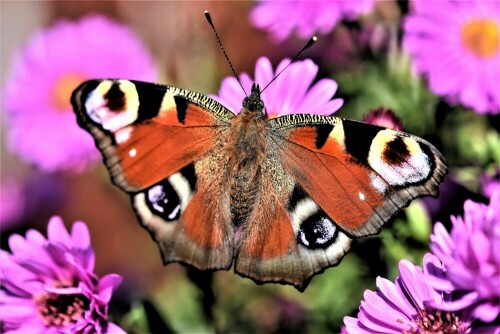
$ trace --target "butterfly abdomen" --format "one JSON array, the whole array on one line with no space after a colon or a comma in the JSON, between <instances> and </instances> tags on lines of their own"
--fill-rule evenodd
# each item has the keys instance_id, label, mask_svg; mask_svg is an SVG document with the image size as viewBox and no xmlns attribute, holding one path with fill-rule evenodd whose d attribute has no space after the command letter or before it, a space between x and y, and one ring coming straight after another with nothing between
<instances>
[{"instance_id":1,"label":"butterfly abdomen","mask_svg":"<svg viewBox=\"0 0 500 334\"><path fill-rule=\"evenodd\" d=\"M245 222L254 206L260 180L261 165L266 156L267 141L269 130L268 121L259 115L244 108L239 115L233 120L231 129L226 146L229 159L229 174L230 186L231 212L234 224L237 226Z\"/></svg>"}]
</instances>

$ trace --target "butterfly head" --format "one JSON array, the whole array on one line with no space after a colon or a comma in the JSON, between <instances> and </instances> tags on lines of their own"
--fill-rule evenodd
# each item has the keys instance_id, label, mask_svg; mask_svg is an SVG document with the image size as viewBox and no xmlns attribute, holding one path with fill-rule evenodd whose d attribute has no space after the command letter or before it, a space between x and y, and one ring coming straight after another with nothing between
<instances>
[{"instance_id":1,"label":"butterfly head","mask_svg":"<svg viewBox=\"0 0 500 334\"><path fill-rule=\"evenodd\" d=\"M254 83L252 86L251 92L250 96L245 97L243 101L243 108L245 108L249 110L250 111L264 115L264 104L260 96L261 92L259 85L258 85Z\"/></svg>"}]
</instances>

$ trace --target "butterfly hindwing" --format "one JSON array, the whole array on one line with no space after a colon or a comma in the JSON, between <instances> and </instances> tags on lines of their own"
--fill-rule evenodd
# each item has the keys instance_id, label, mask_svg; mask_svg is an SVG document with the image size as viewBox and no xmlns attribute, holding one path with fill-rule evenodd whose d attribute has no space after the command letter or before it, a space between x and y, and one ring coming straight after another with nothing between
<instances>
[{"instance_id":1,"label":"butterfly hindwing","mask_svg":"<svg viewBox=\"0 0 500 334\"><path fill-rule=\"evenodd\" d=\"M281 163L277 160L279 147L271 143L271 151L261 167L261 178L259 184L260 188L252 211L248 218L247 223L239 228L241 235L235 240L236 248L235 271L242 276L249 277L258 282L280 282L294 285L299 290L305 289L311 277L329 267L338 264L350 248L351 240L340 228L295 181L291 174L286 171Z\"/></svg>"},{"instance_id":2,"label":"butterfly hindwing","mask_svg":"<svg viewBox=\"0 0 500 334\"><path fill-rule=\"evenodd\" d=\"M215 162L214 157L209 153L205 158L201 158L198 162L187 166L160 182L142 191L132 195L132 202L135 210L143 226L148 229L154 240L158 243L165 264L172 262L180 262L192 265L200 269L229 269L233 259L233 231L230 214L229 201L224 194L229 194L223 174L218 178L211 179L217 174L208 174L203 170L197 174L196 169L200 169L200 164ZM215 192L219 196L212 196Z\"/></svg>"},{"instance_id":3,"label":"butterfly hindwing","mask_svg":"<svg viewBox=\"0 0 500 334\"><path fill-rule=\"evenodd\" d=\"M80 126L92 134L99 149L113 181L117 186L131 195L134 208L143 226L147 228L161 249L164 262L179 261L193 265L201 269L228 269L233 259L232 231L228 199L224 202L224 193L228 194L224 173L225 155L221 153L233 114L215 101L201 94L173 87L127 80L93 80L84 83L73 93L72 101ZM210 179L217 176L216 182Z\"/></svg>"},{"instance_id":4,"label":"butterfly hindwing","mask_svg":"<svg viewBox=\"0 0 500 334\"><path fill-rule=\"evenodd\" d=\"M383 224L413 199L421 196L430 195L437 196L438 186L447 172L446 161L433 145L422 139L405 133L351 120L313 115L290 115L270 120L275 136L281 147L280 153L283 166L320 207L352 237L357 237L377 233Z\"/></svg>"}]
</instances>

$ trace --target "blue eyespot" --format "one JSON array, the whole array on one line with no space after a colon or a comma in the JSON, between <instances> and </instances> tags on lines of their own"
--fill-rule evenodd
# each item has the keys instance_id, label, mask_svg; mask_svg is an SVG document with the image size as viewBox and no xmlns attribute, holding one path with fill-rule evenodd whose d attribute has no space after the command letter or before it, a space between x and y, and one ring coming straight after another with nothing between
<instances>
[{"instance_id":1,"label":"blue eyespot","mask_svg":"<svg viewBox=\"0 0 500 334\"><path fill-rule=\"evenodd\" d=\"M314 214L302 222L297 237L297 242L302 245L310 249L325 249L334 242L338 235L337 228L333 221L322 212L319 212Z\"/></svg>"}]
</instances>

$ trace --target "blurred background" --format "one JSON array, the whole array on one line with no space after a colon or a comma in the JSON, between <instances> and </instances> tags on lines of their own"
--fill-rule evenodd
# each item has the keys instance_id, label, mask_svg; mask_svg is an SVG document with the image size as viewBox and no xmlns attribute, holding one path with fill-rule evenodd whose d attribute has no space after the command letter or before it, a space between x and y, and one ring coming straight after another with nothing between
<instances>
[{"instance_id":1,"label":"blurred background","mask_svg":"<svg viewBox=\"0 0 500 334\"><path fill-rule=\"evenodd\" d=\"M54 142L65 141L68 122L55 120L63 113L69 119L74 116L69 110L69 95L79 80L59 82L49 73L60 73L66 51L79 66L100 62L103 51L75 30L67 47L59 46L58 57L52 58L48 46L40 52L36 43L51 34L50 46L65 38L61 22L81 22L85 18L98 16L127 30L134 40L128 47L115 38L94 37L115 52L124 67L134 68L136 72L103 71L101 77L108 75L159 82L209 94L217 94L222 78L233 75L202 12L208 9L236 71L249 73L253 77L256 59L267 56L275 67L283 58L292 58L308 39L293 32L284 38L275 36L252 19L252 14L259 2L246 1L1 1L1 8L1 194L1 245L8 250L8 236L35 228L45 233L47 222L52 215L60 215L68 226L75 221L85 221L89 227L96 256L96 272L99 276L112 272L124 275L124 281L113 297L110 312L118 324L129 332L339 332L345 315L355 316L365 289L374 289L377 275L393 279L398 274L397 262L404 257L419 265L427 247L433 222L440 221L449 226L451 215L462 214L465 198L487 203L486 186L498 180L500 148L498 110L479 112L430 88L426 76L417 74L410 55L402 49L404 18L412 11L411 2L375 1L359 13L340 16L333 28L320 30L318 42L300 57L312 59L319 67L318 79L331 77L340 85L335 97L344 98L344 105L336 116L362 120L374 109L382 106L393 110L406 131L425 138L441 150L449 163L450 173L441 187L441 198L416 201L392 220L380 235L356 240L351 251L340 264L313 278L308 288L302 294L291 287L274 284L258 285L231 272L200 272L174 263L164 267L157 247L148 234L137 222L127 196L111 184L106 170L95 152L83 159L70 147L58 149L57 144L50 144L50 131L44 134L46 120L51 131L63 133ZM55 96L62 105L54 112L37 100L42 91ZM32 141L57 152L35 154ZM53 164L42 160L53 153L62 162ZM57 156L63 149L70 153L69 158ZM89 73L101 73L94 66ZM37 64L37 55L44 59Z\"/></svg>"}]
</instances>

